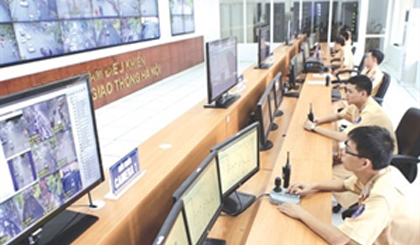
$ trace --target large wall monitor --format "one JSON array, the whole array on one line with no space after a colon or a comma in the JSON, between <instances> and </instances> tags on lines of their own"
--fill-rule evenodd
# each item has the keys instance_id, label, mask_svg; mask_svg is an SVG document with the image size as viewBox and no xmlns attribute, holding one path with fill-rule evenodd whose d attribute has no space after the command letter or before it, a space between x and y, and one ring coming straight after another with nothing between
<instances>
[{"instance_id":1,"label":"large wall monitor","mask_svg":"<svg viewBox=\"0 0 420 245\"><path fill-rule=\"evenodd\" d=\"M106 47L160 38L160 32L157 0L63 0L38 1L34 0L13 0L7 1L1 0L0 5L0 67L30 61Z\"/></svg>"},{"instance_id":2,"label":"large wall monitor","mask_svg":"<svg viewBox=\"0 0 420 245\"><path fill-rule=\"evenodd\" d=\"M190 33L192 33L195 31L194 14L194 4L193 0L170 0L170 12L171 20L172 36L179 35Z\"/></svg>"},{"instance_id":3,"label":"large wall monitor","mask_svg":"<svg viewBox=\"0 0 420 245\"><path fill-rule=\"evenodd\" d=\"M0 243L8 243L25 238L83 195L104 180L94 116L88 76L84 75L4 97L0 98Z\"/></svg>"}]
</instances>

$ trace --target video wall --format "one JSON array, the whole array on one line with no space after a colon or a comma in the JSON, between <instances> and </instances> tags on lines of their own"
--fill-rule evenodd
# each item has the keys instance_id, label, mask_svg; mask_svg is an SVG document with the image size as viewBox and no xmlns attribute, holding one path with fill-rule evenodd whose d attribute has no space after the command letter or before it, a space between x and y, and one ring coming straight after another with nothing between
<instances>
[{"instance_id":1,"label":"video wall","mask_svg":"<svg viewBox=\"0 0 420 245\"><path fill-rule=\"evenodd\" d=\"M171 23L172 35L179 35L188 33L192 33L195 31L194 14L194 5L193 0L170 0L170 7Z\"/></svg>"},{"instance_id":2,"label":"video wall","mask_svg":"<svg viewBox=\"0 0 420 245\"><path fill-rule=\"evenodd\" d=\"M40 59L122 44L155 39L160 38L160 33L157 0L0 0L0 67L30 60Z\"/></svg>"}]
</instances>

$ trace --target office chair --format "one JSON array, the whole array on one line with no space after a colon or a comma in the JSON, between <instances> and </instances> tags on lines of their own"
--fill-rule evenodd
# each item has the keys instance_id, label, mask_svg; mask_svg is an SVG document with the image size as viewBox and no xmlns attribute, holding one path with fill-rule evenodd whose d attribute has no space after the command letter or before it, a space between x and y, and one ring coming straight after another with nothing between
<instances>
[{"instance_id":1,"label":"office chair","mask_svg":"<svg viewBox=\"0 0 420 245\"><path fill-rule=\"evenodd\" d=\"M388 89L390 84L391 78L389 74L385 72L383 72L384 74L384 76L381 84L377 93L374 98L376 102L382 106L382 105L384 98L385 95Z\"/></svg>"},{"instance_id":2,"label":"office chair","mask_svg":"<svg viewBox=\"0 0 420 245\"><path fill-rule=\"evenodd\" d=\"M359 66L354 66L354 68L352 69L343 70L337 73L336 78L337 76L337 80L332 81L333 84L338 83L344 83L348 80L346 79L340 79L340 75L348 73L352 74L355 73L358 75L360 75L360 74L364 68L364 62L366 57L366 53L362 58L360 63Z\"/></svg>"},{"instance_id":3,"label":"office chair","mask_svg":"<svg viewBox=\"0 0 420 245\"><path fill-rule=\"evenodd\" d=\"M416 108L411 108L406 111L397 128L395 133L396 133L398 148L399 151L398 154L393 156L391 161L391 165L399 169L406 179L411 183L416 179L418 170L417 164L420 162L419 155L420 157L420 109ZM342 218L344 219L352 216L352 215L357 209L357 203L355 203L342 213Z\"/></svg>"}]
</instances>

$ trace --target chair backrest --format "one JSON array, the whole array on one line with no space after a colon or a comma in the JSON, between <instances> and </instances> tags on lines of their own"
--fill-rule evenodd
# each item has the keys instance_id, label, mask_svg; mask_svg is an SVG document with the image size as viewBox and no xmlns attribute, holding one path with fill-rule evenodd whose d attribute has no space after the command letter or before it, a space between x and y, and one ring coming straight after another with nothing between
<instances>
[{"instance_id":1,"label":"chair backrest","mask_svg":"<svg viewBox=\"0 0 420 245\"><path fill-rule=\"evenodd\" d=\"M396 130L396 135L398 144L399 154L409 155L413 157L418 158L420 154L420 109L412 107L413 108L408 109L402 118Z\"/></svg>"},{"instance_id":2,"label":"chair backrest","mask_svg":"<svg viewBox=\"0 0 420 245\"><path fill-rule=\"evenodd\" d=\"M366 54L364 54L364 56L362 58L360 63L358 67L359 72L362 72L364 68L364 63L366 56Z\"/></svg>"},{"instance_id":3,"label":"chair backrest","mask_svg":"<svg viewBox=\"0 0 420 245\"><path fill-rule=\"evenodd\" d=\"M388 89L390 82L391 79L389 74L385 72L383 72L384 76L383 75L383 80L381 84L375 97L380 98L384 98L385 95Z\"/></svg>"}]
</instances>

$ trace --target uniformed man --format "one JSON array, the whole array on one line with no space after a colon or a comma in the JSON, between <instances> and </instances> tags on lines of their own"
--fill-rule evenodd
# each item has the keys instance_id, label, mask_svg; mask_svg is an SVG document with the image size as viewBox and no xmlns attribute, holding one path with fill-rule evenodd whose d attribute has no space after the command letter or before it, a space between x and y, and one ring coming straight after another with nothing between
<instances>
[{"instance_id":1,"label":"uniformed man","mask_svg":"<svg viewBox=\"0 0 420 245\"><path fill-rule=\"evenodd\" d=\"M301 221L330 244L375 244L379 245L386 244L402 245L411 244L420 244L420 204L416 193L410 193L410 186L408 182L398 169L389 165L394 147L394 142L387 129L376 126L366 126L353 129L350 133L342 159L345 168L355 174L347 180L335 180L311 183L303 183L295 182L289 187L288 191L304 196L310 193L325 191L351 191L359 195L358 208L350 218L346 218L343 223L337 227L319 220L300 206L293 204L285 204L279 205L279 210L286 215Z\"/></svg>"},{"instance_id":2,"label":"uniformed man","mask_svg":"<svg viewBox=\"0 0 420 245\"><path fill-rule=\"evenodd\" d=\"M383 60L384 59L384 55L381 51L377 50L374 49L369 51L364 61L365 67L361 74L365 75L371 79L373 87L371 97L375 97L383 80L384 75L379 66Z\"/></svg>"},{"instance_id":3,"label":"uniformed man","mask_svg":"<svg viewBox=\"0 0 420 245\"><path fill-rule=\"evenodd\" d=\"M354 127L373 125L380 126L386 128L392 136L395 144L396 145L396 138L391 121L382 108L370 95L372 88L372 83L369 78L363 75L359 75L350 78L346 86L346 99L349 105L344 108L341 112L328 115L323 117L315 118L314 122L306 121L304 125L305 129L325 136L340 142L347 140L347 135ZM335 197L342 207L348 207L357 201L357 196L349 192L344 193L334 193ZM340 120L344 119L352 124L347 126L342 132L335 130L319 127L322 124ZM351 176L351 172L346 170L342 164L335 164L333 167L333 178L343 180ZM394 154L398 154L398 150L396 146L394 150Z\"/></svg>"},{"instance_id":4,"label":"uniformed man","mask_svg":"<svg viewBox=\"0 0 420 245\"><path fill-rule=\"evenodd\" d=\"M338 61L333 61L331 65L337 67L333 72L334 76L335 75L340 71L342 70L353 69L353 55L350 49L345 47L345 41L343 38L339 37L340 38L337 38L334 45L334 49L338 51L337 52L333 57L338 59Z\"/></svg>"}]
</instances>

